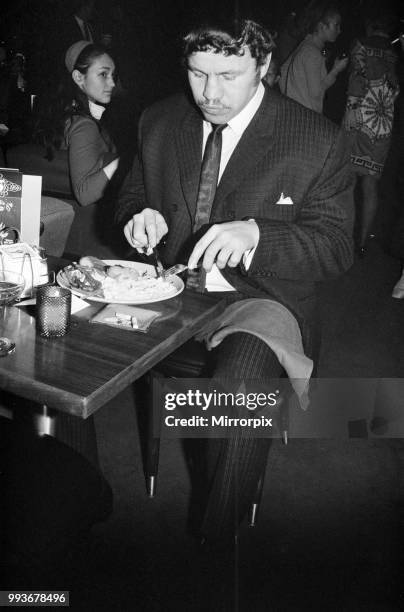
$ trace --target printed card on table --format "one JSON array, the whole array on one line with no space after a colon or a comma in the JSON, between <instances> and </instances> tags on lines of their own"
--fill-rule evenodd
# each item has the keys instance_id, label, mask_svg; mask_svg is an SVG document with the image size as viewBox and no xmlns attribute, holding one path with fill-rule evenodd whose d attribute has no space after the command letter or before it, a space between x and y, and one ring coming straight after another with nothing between
<instances>
[{"instance_id":1,"label":"printed card on table","mask_svg":"<svg viewBox=\"0 0 404 612\"><path fill-rule=\"evenodd\" d=\"M39 245L41 200L42 176L26 175L14 169L0 168L0 226L11 227L16 228L20 233L20 240L33 245Z\"/></svg>"}]
</instances>

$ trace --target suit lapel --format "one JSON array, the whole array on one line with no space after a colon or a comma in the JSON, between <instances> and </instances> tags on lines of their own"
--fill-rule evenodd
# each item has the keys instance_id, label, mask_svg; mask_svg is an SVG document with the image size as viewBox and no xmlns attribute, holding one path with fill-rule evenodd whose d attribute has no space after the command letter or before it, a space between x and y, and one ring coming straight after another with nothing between
<instances>
[{"instance_id":1,"label":"suit lapel","mask_svg":"<svg viewBox=\"0 0 404 612\"><path fill-rule=\"evenodd\" d=\"M198 191L201 165L203 129L202 119L196 109L191 107L187 113L182 124L177 132L176 145L179 164L181 185L186 202L192 218L194 218Z\"/></svg>"},{"instance_id":2,"label":"suit lapel","mask_svg":"<svg viewBox=\"0 0 404 612\"><path fill-rule=\"evenodd\" d=\"M278 95L267 90L262 103L256 114L242 136L227 165L217 189L215 200L215 208L230 193L235 190L248 174L274 145L273 133L276 120ZM192 219L194 218L199 184L202 154L203 125L201 116L194 107L190 106L176 135L176 145L182 190Z\"/></svg>"},{"instance_id":3,"label":"suit lapel","mask_svg":"<svg viewBox=\"0 0 404 612\"><path fill-rule=\"evenodd\" d=\"M274 145L273 133L276 119L277 110L277 95L267 90L261 105L252 120L243 134L230 159L223 174L216 193L215 202L215 207L226 198L228 194L235 190L238 186L263 157Z\"/></svg>"}]
</instances>

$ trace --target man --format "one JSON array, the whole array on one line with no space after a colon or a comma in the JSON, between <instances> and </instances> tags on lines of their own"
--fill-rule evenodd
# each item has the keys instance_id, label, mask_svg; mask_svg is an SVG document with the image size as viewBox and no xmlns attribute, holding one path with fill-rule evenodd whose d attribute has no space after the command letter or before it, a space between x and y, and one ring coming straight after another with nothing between
<instances>
[{"instance_id":1,"label":"man","mask_svg":"<svg viewBox=\"0 0 404 612\"><path fill-rule=\"evenodd\" d=\"M335 82L339 74L347 67L348 57L336 58L331 69L327 71L325 57L323 53L327 43L335 43L341 32L341 17L338 6L327 0L314 0L305 7L301 19L301 29L306 31L306 36L282 64L281 69L280 89L284 94L305 106L319 113L323 113L323 105L325 93Z\"/></svg>"},{"instance_id":2,"label":"man","mask_svg":"<svg viewBox=\"0 0 404 612\"><path fill-rule=\"evenodd\" d=\"M206 291L226 292L229 303L249 298L270 298L287 307L298 320L308 349L308 334L313 318L316 282L344 272L352 263L352 191L348 171L348 158L342 134L322 117L266 88L261 81L267 71L273 46L272 38L261 26L251 21L243 21L236 29L213 26L193 30L184 38L184 57L192 98L181 95L159 102L144 112L139 124L139 154L120 196L116 219L122 224L127 241L138 250L158 244L167 265L187 260L190 269L195 269L199 261L206 275ZM209 492L201 528L202 534L212 539L230 533L245 514L266 460L270 440L251 440L231 444L229 439L208 446ZM250 333L235 333L225 338L213 354L215 364L213 375L221 378L254 379L267 384L282 374L282 366L268 345ZM205 158L201 167L204 148L210 147L218 126L222 126L222 144L218 177L209 223L204 223L204 198L207 192Z\"/></svg>"}]
</instances>

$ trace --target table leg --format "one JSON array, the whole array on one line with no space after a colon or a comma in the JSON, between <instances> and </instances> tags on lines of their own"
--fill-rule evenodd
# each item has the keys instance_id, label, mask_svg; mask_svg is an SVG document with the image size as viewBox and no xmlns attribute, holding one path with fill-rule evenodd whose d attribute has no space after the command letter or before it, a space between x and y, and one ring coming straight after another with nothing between
<instances>
[{"instance_id":1,"label":"table leg","mask_svg":"<svg viewBox=\"0 0 404 612\"><path fill-rule=\"evenodd\" d=\"M37 435L42 436L46 435L54 437L56 429L56 416L46 405L42 405L38 411L38 412L34 414L34 428Z\"/></svg>"}]
</instances>

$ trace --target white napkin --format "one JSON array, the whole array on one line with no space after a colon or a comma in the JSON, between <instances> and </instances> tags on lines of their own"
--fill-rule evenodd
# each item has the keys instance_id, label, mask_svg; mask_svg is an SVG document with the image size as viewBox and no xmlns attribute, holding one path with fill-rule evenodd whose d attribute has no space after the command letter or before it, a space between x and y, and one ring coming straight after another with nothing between
<instances>
[{"instance_id":1,"label":"white napkin","mask_svg":"<svg viewBox=\"0 0 404 612\"><path fill-rule=\"evenodd\" d=\"M88 302L85 301L72 293L71 310L71 314L74 314L80 311L89 306ZM19 302L14 305L16 306L27 306L36 304L36 297L30 298Z\"/></svg>"}]
</instances>

